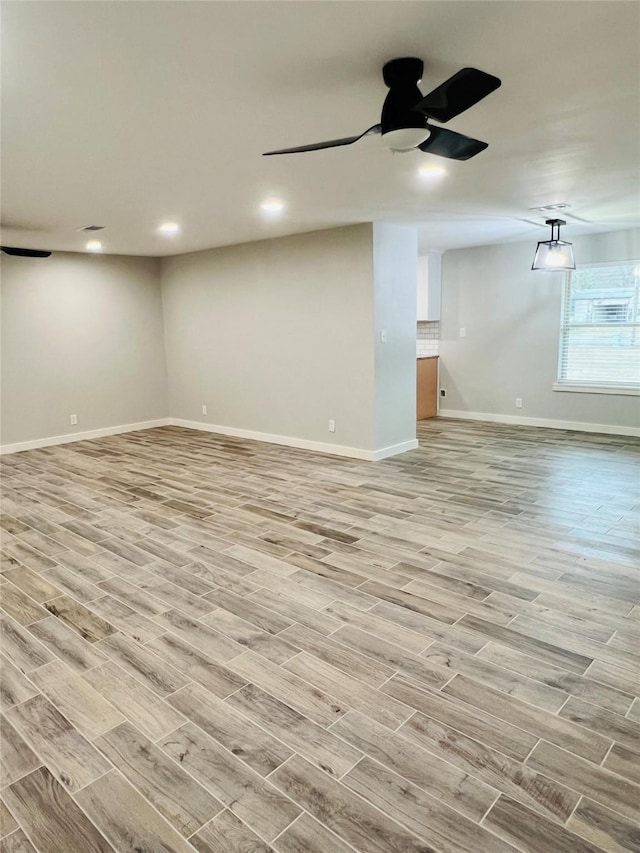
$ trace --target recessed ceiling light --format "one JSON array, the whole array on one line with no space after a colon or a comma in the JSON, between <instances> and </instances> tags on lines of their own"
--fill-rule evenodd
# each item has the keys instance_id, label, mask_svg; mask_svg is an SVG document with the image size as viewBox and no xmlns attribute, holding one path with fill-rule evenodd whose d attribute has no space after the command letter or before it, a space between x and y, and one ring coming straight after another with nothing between
<instances>
[{"instance_id":1,"label":"recessed ceiling light","mask_svg":"<svg viewBox=\"0 0 640 853\"><path fill-rule=\"evenodd\" d=\"M269 198L262 202L260 206L263 211L267 213L274 214L279 213L283 211L285 207L285 203L281 199L275 198Z\"/></svg>"},{"instance_id":2,"label":"recessed ceiling light","mask_svg":"<svg viewBox=\"0 0 640 853\"><path fill-rule=\"evenodd\" d=\"M86 247L87 251L94 252L100 252L103 247L101 242L97 240L91 240L87 242Z\"/></svg>"},{"instance_id":3,"label":"recessed ceiling light","mask_svg":"<svg viewBox=\"0 0 640 853\"><path fill-rule=\"evenodd\" d=\"M174 235L180 232L180 225L175 222L166 222L161 224L158 228L159 232L165 235Z\"/></svg>"},{"instance_id":4,"label":"recessed ceiling light","mask_svg":"<svg viewBox=\"0 0 640 853\"><path fill-rule=\"evenodd\" d=\"M435 164L424 164L419 167L418 172L421 178L435 178L447 176L447 170L442 166Z\"/></svg>"}]
</instances>

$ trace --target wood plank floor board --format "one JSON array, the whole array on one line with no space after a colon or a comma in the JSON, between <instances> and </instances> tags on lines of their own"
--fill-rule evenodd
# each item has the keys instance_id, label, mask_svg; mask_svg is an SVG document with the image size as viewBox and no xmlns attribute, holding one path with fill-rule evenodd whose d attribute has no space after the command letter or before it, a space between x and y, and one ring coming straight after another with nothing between
<instances>
[{"instance_id":1,"label":"wood plank floor board","mask_svg":"<svg viewBox=\"0 0 640 853\"><path fill-rule=\"evenodd\" d=\"M382 691L428 716L458 730L469 737L482 743L497 751L517 760L523 761L540 738L535 735L504 721L498 725L494 716L479 709L458 701L453 697L431 690L400 676L395 676L382 686Z\"/></svg>"},{"instance_id":2,"label":"wood plank floor board","mask_svg":"<svg viewBox=\"0 0 640 853\"><path fill-rule=\"evenodd\" d=\"M0 840L0 853L38 853L21 829L18 829L10 835Z\"/></svg>"},{"instance_id":3,"label":"wood plank floor board","mask_svg":"<svg viewBox=\"0 0 640 853\"><path fill-rule=\"evenodd\" d=\"M0 644L3 654L18 669L24 673L28 673L53 659L53 655L39 642L35 638L32 633L9 617L0 615Z\"/></svg>"},{"instance_id":4,"label":"wood plank floor board","mask_svg":"<svg viewBox=\"0 0 640 853\"><path fill-rule=\"evenodd\" d=\"M338 778L358 762L362 754L360 750L349 745L349 742L336 736L333 732L315 723L289 706L251 683L231 696L224 703L236 709L263 728L267 728L293 751L303 756L331 776Z\"/></svg>"},{"instance_id":5,"label":"wood plank floor board","mask_svg":"<svg viewBox=\"0 0 640 853\"><path fill-rule=\"evenodd\" d=\"M633 700L633 696L587 676L581 676L517 651L490 642L477 652L477 657L489 661L516 673L526 673L528 677L570 695L580 698L618 714L625 714Z\"/></svg>"},{"instance_id":6,"label":"wood plank floor board","mask_svg":"<svg viewBox=\"0 0 640 853\"><path fill-rule=\"evenodd\" d=\"M76 800L88 816L119 853L133 853L137 850L161 850L167 853L192 853L192 847L118 772L113 770L75 794Z\"/></svg>"},{"instance_id":7,"label":"wood plank floor board","mask_svg":"<svg viewBox=\"0 0 640 853\"><path fill-rule=\"evenodd\" d=\"M159 742L160 746L211 793L261 837L268 841L272 840L302 812L300 808L231 753L194 725L189 723Z\"/></svg>"},{"instance_id":8,"label":"wood plank floor board","mask_svg":"<svg viewBox=\"0 0 640 853\"><path fill-rule=\"evenodd\" d=\"M170 758L129 723L125 722L97 738L94 743L138 792L147 800L185 837L195 832L223 809L223 805L186 773L181 766Z\"/></svg>"},{"instance_id":9,"label":"wood plank floor board","mask_svg":"<svg viewBox=\"0 0 640 853\"><path fill-rule=\"evenodd\" d=\"M41 574L25 567L21 567L5 571L2 576L18 587L35 601L40 603L60 595L62 590L52 584Z\"/></svg>"},{"instance_id":10,"label":"wood plank floor board","mask_svg":"<svg viewBox=\"0 0 640 853\"><path fill-rule=\"evenodd\" d=\"M380 617L395 624L425 635L428 639L440 641L451 645L470 654L475 654L487 644L487 640L477 633L459 628L455 625L449 625L440 621L397 605L381 601L367 612L371 615Z\"/></svg>"},{"instance_id":11,"label":"wood plank floor board","mask_svg":"<svg viewBox=\"0 0 640 853\"><path fill-rule=\"evenodd\" d=\"M91 686L114 706L122 715L136 726L152 740L156 741L183 724L185 717L160 699L157 694L113 662L108 662L85 673L83 677Z\"/></svg>"},{"instance_id":12,"label":"wood plank floor board","mask_svg":"<svg viewBox=\"0 0 640 853\"><path fill-rule=\"evenodd\" d=\"M65 717L44 696L39 695L9 710L7 714L11 723L39 756L58 780L69 790L73 792L91 782L110 769L110 765Z\"/></svg>"},{"instance_id":13,"label":"wood plank floor board","mask_svg":"<svg viewBox=\"0 0 640 853\"><path fill-rule=\"evenodd\" d=\"M274 842L275 849L281 853L299 853L303 850L307 853L325 853L329 851L333 853L351 853L355 849L345 843L336 835L304 811L301 816L286 829Z\"/></svg>"},{"instance_id":14,"label":"wood plank floor board","mask_svg":"<svg viewBox=\"0 0 640 853\"><path fill-rule=\"evenodd\" d=\"M434 847L424 842L360 797L300 757L296 756L272 774L271 779L280 789L297 802L311 815L362 853L437 853Z\"/></svg>"},{"instance_id":15,"label":"wood plank floor board","mask_svg":"<svg viewBox=\"0 0 640 853\"><path fill-rule=\"evenodd\" d=\"M282 665L284 669L288 670L322 691L334 697L343 706L358 710L389 728L394 729L404 722L414 713L414 709L372 688L355 677L351 677L316 657L304 652Z\"/></svg>"},{"instance_id":16,"label":"wood plank floor board","mask_svg":"<svg viewBox=\"0 0 640 853\"><path fill-rule=\"evenodd\" d=\"M0 786L6 786L29 773L41 765L42 761L27 744L21 734L6 717L2 716L0 720L0 731L2 747L0 751Z\"/></svg>"},{"instance_id":17,"label":"wood plank floor board","mask_svg":"<svg viewBox=\"0 0 640 853\"><path fill-rule=\"evenodd\" d=\"M637 810L640 799L640 532L640 439L436 418L418 424L418 449L374 463L175 427L163 427L1 456L2 490L0 592L4 602L0 705L6 714L9 817L0 844L1 853L78 853L188 850L203 853L443 853L634 853L639 846ZM70 796L55 776L78 788L77 775L85 785Z\"/></svg>"},{"instance_id":18,"label":"wood plank floor board","mask_svg":"<svg viewBox=\"0 0 640 853\"><path fill-rule=\"evenodd\" d=\"M361 751L438 799L478 822L497 798L498 791L460 770L453 764L416 745L415 741L408 740L356 711L351 711L331 726L331 730Z\"/></svg>"},{"instance_id":19,"label":"wood plank floor board","mask_svg":"<svg viewBox=\"0 0 640 853\"><path fill-rule=\"evenodd\" d=\"M320 725L327 727L348 710L348 706L340 702L333 696L320 690L312 684L288 671L283 667L279 667L251 651L230 662L229 667L236 673L287 704Z\"/></svg>"},{"instance_id":20,"label":"wood plank floor board","mask_svg":"<svg viewBox=\"0 0 640 853\"><path fill-rule=\"evenodd\" d=\"M0 797L0 838L3 838L18 829L18 824L4 801Z\"/></svg>"},{"instance_id":21,"label":"wood plank floor board","mask_svg":"<svg viewBox=\"0 0 640 853\"><path fill-rule=\"evenodd\" d=\"M360 611L337 602L325 608L322 612L334 617L337 622L336 629L345 624L366 631L378 638L393 644L415 654L419 654L432 643L432 639L427 636L395 624L373 614L369 611Z\"/></svg>"},{"instance_id":22,"label":"wood plank floor board","mask_svg":"<svg viewBox=\"0 0 640 853\"><path fill-rule=\"evenodd\" d=\"M424 748L433 755L451 763L474 778L481 780L493 788L504 793L552 819L566 822L579 800L579 794L498 751L489 747L434 719L418 712L397 730L412 743Z\"/></svg>"},{"instance_id":23,"label":"wood plank floor board","mask_svg":"<svg viewBox=\"0 0 640 853\"><path fill-rule=\"evenodd\" d=\"M102 591L118 599L144 616L152 617L157 614L171 609L169 605L165 604L121 577L114 577L96 584Z\"/></svg>"},{"instance_id":24,"label":"wood plank floor board","mask_svg":"<svg viewBox=\"0 0 640 853\"><path fill-rule=\"evenodd\" d=\"M551 712L558 712L569 697L565 692L545 685L526 677L490 663L486 663L479 657L469 655L435 641L421 656L434 664L445 667L451 672L462 674L487 685L494 689Z\"/></svg>"},{"instance_id":25,"label":"wood plank floor board","mask_svg":"<svg viewBox=\"0 0 640 853\"><path fill-rule=\"evenodd\" d=\"M395 672L395 668L375 660L338 642L331 637L326 637L300 625L296 625L282 632L280 636L299 648L315 656L350 675L357 671L359 680L364 681L374 687L378 687L382 684Z\"/></svg>"},{"instance_id":26,"label":"wood plank floor board","mask_svg":"<svg viewBox=\"0 0 640 853\"><path fill-rule=\"evenodd\" d=\"M517 848L532 853L599 853L600 849L566 829L546 820L541 816L529 810L522 804L502 795L482 823L506 841L511 843Z\"/></svg>"},{"instance_id":27,"label":"wood plank floor board","mask_svg":"<svg viewBox=\"0 0 640 853\"><path fill-rule=\"evenodd\" d=\"M522 729L596 763L600 763L609 751L613 739L598 735L557 715L541 710L461 675L456 675L445 687L443 692Z\"/></svg>"},{"instance_id":28,"label":"wood plank floor board","mask_svg":"<svg viewBox=\"0 0 640 853\"><path fill-rule=\"evenodd\" d=\"M88 603L89 608L119 631L138 642L146 642L159 636L164 633L164 629L123 602L109 595L105 595Z\"/></svg>"},{"instance_id":29,"label":"wood plank floor board","mask_svg":"<svg viewBox=\"0 0 640 853\"><path fill-rule=\"evenodd\" d=\"M239 689L247 683L246 679L208 657L195 647L186 642L182 638L168 632L146 643L147 647L159 657L173 666L177 670L204 687L216 696L223 698Z\"/></svg>"},{"instance_id":30,"label":"wood plank floor board","mask_svg":"<svg viewBox=\"0 0 640 853\"><path fill-rule=\"evenodd\" d=\"M54 661L33 672L31 676L33 682L65 718L74 725L85 738L91 740L124 721L124 717L77 673L68 668L60 661Z\"/></svg>"},{"instance_id":31,"label":"wood plank floor board","mask_svg":"<svg viewBox=\"0 0 640 853\"><path fill-rule=\"evenodd\" d=\"M2 609L12 617L15 621L24 626L44 618L48 615L47 611L21 589L7 580L3 580L0 597Z\"/></svg>"},{"instance_id":32,"label":"wood plank floor board","mask_svg":"<svg viewBox=\"0 0 640 853\"><path fill-rule=\"evenodd\" d=\"M273 592L269 590L261 589L252 593L252 597L270 609L290 620L292 624L296 622L315 631L327 635L340 627L341 623L338 619L300 603L296 599L278 592Z\"/></svg>"},{"instance_id":33,"label":"wood plank floor board","mask_svg":"<svg viewBox=\"0 0 640 853\"><path fill-rule=\"evenodd\" d=\"M458 625L465 628L476 631L484 636L487 640L491 640L508 648L518 650L563 668L582 675L592 662L592 658L579 654L542 640L534 638L510 628L503 627L471 615L465 615L459 620Z\"/></svg>"},{"instance_id":34,"label":"wood plank floor board","mask_svg":"<svg viewBox=\"0 0 640 853\"><path fill-rule=\"evenodd\" d=\"M29 631L51 654L49 660L58 658L74 670L81 672L92 668L106 662L108 659L95 644L83 639L76 631L69 627L62 621L54 616L50 616L29 626Z\"/></svg>"},{"instance_id":35,"label":"wood plank floor board","mask_svg":"<svg viewBox=\"0 0 640 853\"><path fill-rule=\"evenodd\" d=\"M165 696L179 689L189 683L190 679L165 661L155 655L145 646L122 634L118 633L102 641L99 645L100 649L114 662L134 676L139 681L160 696Z\"/></svg>"},{"instance_id":36,"label":"wood plank floor board","mask_svg":"<svg viewBox=\"0 0 640 853\"><path fill-rule=\"evenodd\" d=\"M567 825L568 829L590 842L597 848L604 850L608 853L635 853L640 847L640 823L632 822L586 798L583 798Z\"/></svg>"},{"instance_id":37,"label":"wood plank floor board","mask_svg":"<svg viewBox=\"0 0 640 853\"><path fill-rule=\"evenodd\" d=\"M196 647L209 657L224 664L246 651L242 646L197 619L189 616L177 609L173 609L154 617L155 621L167 630L179 636L186 642ZM215 605L211 604L211 610L215 610Z\"/></svg>"},{"instance_id":38,"label":"wood plank floor board","mask_svg":"<svg viewBox=\"0 0 640 853\"><path fill-rule=\"evenodd\" d=\"M4 711L9 708L37 695L38 691L30 680L15 666L6 658L0 656L0 710Z\"/></svg>"},{"instance_id":39,"label":"wood plank floor board","mask_svg":"<svg viewBox=\"0 0 640 853\"><path fill-rule=\"evenodd\" d=\"M640 752L640 723L634 721L600 708L595 705L578 698L570 697L559 713L560 717L576 723L604 737L609 738L630 749Z\"/></svg>"},{"instance_id":40,"label":"wood plank floor board","mask_svg":"<svg viewBox=\"0 0 640 853\"><path fill-rule=\"evenodd\" d=\"M371 633L349 626L344 626L331 635L331 639L348 647L385 666L417 681L422 682L436 689L443 687L451 677L451 672L445 668L404 650L399 647Z\"/></svg>"},{"instance_id":41,"label":"wood plank floor board","mask_svg":"<svg viewBox=\"0 0 640 853\"><path fill-rule=\"evenodd\" d=\"M273 848L265 843L256 835L231 812L225 809L206 826L194 834L189 840L198 853L273 853Z\"/></svg>"},{"instance_id":42,"label":"wood plank floor board","mask_svg":"<svg viewBox=\"0 0 640 853\"><path fill-rule=\"evenodd\" d=\"M387 815L391 815L419 837L428 837L430 844L443 853L453 853L471 848L478 853L512 853L515 849L484 829L478 824L435 799L421 789L379 764L366 757L341 781L351 790L370 802Z\"/></svg>"},{"instance_id":43,"label":"wood plank floor board","mask_svg":"<svg viewBox=\"0 0 640 853\"><path fill-rule=\"evenodd\" d=\"M74 630L85 640L94 643L116 633L116 629L107 622L99 617L83 605L66 595L63 595L44 603L44 607L55 617ZM96 590L96 597L100 597L100 592Z\"/></svg>"},{"instance_id":44,"label":"wood plank floor board","mask_svg":"<svg viewBox=\"0 0 640 853\"><path fill-rule=\"evenodd\" d=\"M100 592L93 583L87 580L78 573L77 570L67 568L65 565L57 565L43 573L43 577L54 584L60 589L63 596L68 596L76 601L85 603L98 597ZM63 559L62 555L57 555L57 559Z\"/></svg>"},{"instance_id":45,"label":"wood plank floor board","mask_svg":"<svg viewBox=\"0 0 640 853\"><path fill-rule=\"evenodd\" d=\"M250 622L263 631L273 634L276 634L295 623L290 619L286 618L263 606L255 600L239 596L227 591L217 590L205 596L220 608L228 611L246 621ZM216 617L210 617L214 622Z\"/></svg>"},{"instance_id":46,"label":"wood plank floor board","mask_svg":"<svg viewBox=\"0 0 640 853\"><path fill-rule=\"evenodd\" d=\"M266 776L293 754L292 750L270 733L277 734L277 728L269 724L269 731L254 724L250 718L234 710L237 706L232 700L240 694L234 692L230 702L222 701L198 685L189 685L168 697L169 704L178 710L205 732L262 776Z\"/></svg>"},{"instance_id":47,"label":"wood plank floor board","mask_svg":"<svg viewBox=\"0 0 640 853\"><path fill-rule=\"evenodd\" d=\"M40 768L12 785L3 792L9 806L36 846L38 853L61 853L61 851L91 851L91 853L114 853L114 849L106 840L62 786L46 768Z\"/></svg>"},{"instance_id":48,"label":"wood plank floor board","mask_svg":"<svg viewBox=\"0 0 640 853\"><path fill-rule=\"evenodd\" d=\"M615 742L612 748L602 765L605 768L624 777L637 784L640 785L640 753L636 752L618 744Z\"/></svg>"},{"instance_id":49,"label":"wood plank floor board","mask_svg":"<svg viewBox=\"0 0 640 853\"><path fill-rule=\"evenodd\" d=\"M632 820L637 820L640 797L640 787L618 775L571 754L551 744L541 741L535 748L525 763L544 775L554 778L586 796Z\"/></svg>"},{"instance_id":50,"label":"wood plank floor board","mask_svg":"<svg viewBox=\"0 0 640 853\"><path fill-rule=\"evenodd\" d=\"M244 648L249 649L267 658L277 664L281 664L290 659L299 653L299 649L282 639L257 627L254 623L247 621L224 609L220 608L202 619L203 624L209 625L223 635Z\"/></svg>"}]
</instances>

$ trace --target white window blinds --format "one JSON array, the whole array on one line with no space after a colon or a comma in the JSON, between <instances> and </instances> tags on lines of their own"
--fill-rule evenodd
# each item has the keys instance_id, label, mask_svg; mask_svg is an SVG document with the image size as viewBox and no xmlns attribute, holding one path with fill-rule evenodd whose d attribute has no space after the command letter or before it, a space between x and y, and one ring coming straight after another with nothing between
<instances>
[{"instance_id":1,"label":"white window blinds","mask_svg":"<svg viewBox=\"0 0 640 853\"><path fill-rule=\"evenodd\" d=\"M558 381L565 384L622 387L640 387L640 261L582 267L567 274L563 297L560 340Z\"/></svg>"}]
</instances>

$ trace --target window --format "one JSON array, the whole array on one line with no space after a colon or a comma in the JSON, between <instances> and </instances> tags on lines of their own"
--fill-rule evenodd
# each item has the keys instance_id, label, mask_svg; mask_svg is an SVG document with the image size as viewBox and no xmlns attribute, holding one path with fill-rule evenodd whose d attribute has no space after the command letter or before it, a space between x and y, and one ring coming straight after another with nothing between
<instances>
[{"instance_id":1,"label":"window","mask_svg":"<svg viewBox=\"0 0 640 853\"><path fill-rule=\"evenodd\" d=\"M633 261L583 267L567 274L563 296L557 390L570 390L565 386L574 386L574 390L581 390L580 386L605 390L620 389L640 389L640 261Z\"/></svg>"}]
</instances>

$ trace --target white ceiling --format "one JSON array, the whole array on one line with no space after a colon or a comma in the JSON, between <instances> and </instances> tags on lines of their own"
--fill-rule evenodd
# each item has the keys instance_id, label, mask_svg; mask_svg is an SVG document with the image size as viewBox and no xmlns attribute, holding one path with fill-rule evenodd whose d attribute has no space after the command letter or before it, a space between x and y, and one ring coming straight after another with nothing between
<instances>
[{"instance_id":1,"label":"white ceiling","mask_svg":"<svg viewBox=\"0 0 640 853\"><path fill-rule=\"evenodd\" d=\"M90 223L109 226L100 236L107 252L159 256L368 220L419 222L422 250L541 237L543 217L528 208L554 202L571 203L565 236L640 225L639 139L640 125L640 4L633 2L494 0L402 2L239 2L227 2L4 2L2 15L2 243L27 247L82 251L86 237L75 230ZM424 94L463 66L476 66L503 79L502 88L446 126L490 143L489 149L468 162L452 162L421 154L391 155L374 136L346 148L264 159L261 151L358 133L377 121L385 94L380 69L387 59L413 54L425 59ZM447 166L450 175L433 185L416 179L417 166L431 159ZM261 199L276 195L288 201L286 215L267 221L258 209ZM167 218L181 222L184 233L170 240L155 234L156 226Z\"/></svg>"}]
</instances>

